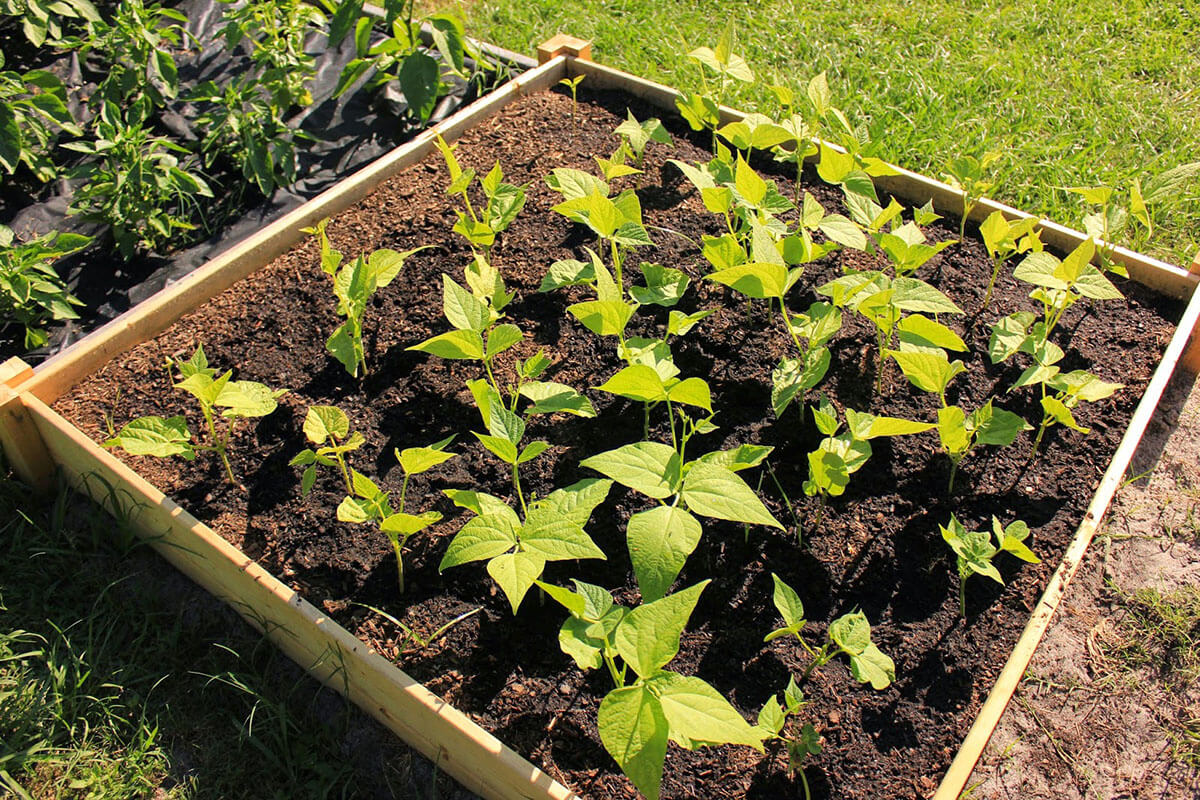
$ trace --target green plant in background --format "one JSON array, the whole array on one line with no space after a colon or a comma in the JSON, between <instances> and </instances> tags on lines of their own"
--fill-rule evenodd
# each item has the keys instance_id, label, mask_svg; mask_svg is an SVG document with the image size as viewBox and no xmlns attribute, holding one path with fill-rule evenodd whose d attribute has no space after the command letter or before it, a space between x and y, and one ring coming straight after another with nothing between
<instances>
[{"instance_id":1,"label":"green plant in background","mask_svg":"<svg viewBox=\"0 0 1200 800\"><path fill-rule=\"evenodd\" d=\"M797 593L775 574L771 573L774 584L773 601L784 622L784 626L774 630L764 637L764 643L785 636L793 636L813 659L801 677L802 681L842 652L848 656L852 675L860 683L869 684L876 690L886 689L895 679L895 666L893 661L872 642L870 625L864 613L856 611L845 614L833 620L828 627L828 640L818 649L808 644L799 633L807 624L803 605Z\"/></svg>"},{"instance_id":2,"label":"green plant in background","mask_svg":"<svg viewBox=\"0 0 1200 800\"><path fill-rule=\"evenodd\" d=\"M1155 207L1174 203L1185 197L1200 175L1200 162L1189 162L1146 178L1144 188L1140 178L1135 177L1128 187L1127 198L1111 186L1086 186L1067 187L1065 191L1081 196L1087 205L1099 207L1084 215L1082 222L1084 230L1096 241L1102 267L1126 278L1130 277L1124 267L1111 260L1113 247L1122 236L1128 238L1133 249L1141 251L1155 232L1153 217Z\"/></svg>"},{"instance_id":3,"label":"green plant in background","mask_svg":"<svg viewBox=\"0 0 1200 800\"><path fill-rule=\"evenodd\" d=\"M228 456L231 438L239 421L268 415L277 409L277 400L288 390L272 390L262 383L251 381L233 381L231 370L218 377L217 370L209 367L202 345L198 345L194 354L186 361L176 358L168 360L168 368L179 372L181 379L174 387L191 395L199 402L207 433L207 444L193 438L182 415L169 418L147 416L135 419L125 424L120 431L104 442L104 447L120 447L131 455L160 457L181 456L186 460L193 460L198 452L216 452L221 459L229 484L237 484ZM227 421L222 427L216 424L217 413Z\"/></svg>"},{"instance_id":4,"label":"green plant in background","mask_svg":"<svg viewBox=\"0 0 1200 800\"><path fill-rule=\"evenodd\" d=\"M453 14L437 13L420 20L414 18L415 0L386 0L383 5L385 17L382 23L386 35L377 44L371 44L371 32L376 21L374 17L355 14L354 32L357 56L347 64L339 77L334 96L340 96L370 72L374 72L364 86L370 93L392 81L397 82L407 104L409 113L423 125L428 121L448 85L443 80L444 74L452 74L463 80L472 78L466 71L466 58L471 57L479 71L492 69L490 64L466 37L461 19ZM441 62L425 51L421 38L422 25L426 25L434 46L441 58ZM329 39L336 45L343 26L338 26ZM354 0L350 5L362 9L362 0Z\"/></svg>"},{"instance_id":5,"label":"green plant in background","mask_svg":"<svg viewBox=\"0 0 1200 800\"><path fill-rule=\"evenodd\" d=\"M115 103L105 102L95 123L95 140L66 143L63 147L95 157L74 168L69 175L87 180L76 192L69 210L87 220L109 224L121 255L129 260L138 247L153 251L164 245L183 246L176 234L196 229L195 220L200 216L199 199L213 196L208 184L187 160L188 150L165 138L153 135L147 126L151 102L144 96L123 113Z\"/></svg>"},{"instance_id":6,"label":"green plant in background","mask_svg":"<svg viewBox=\"0 0 1200 800\"><path fill-rule=\"evenodd\" d=\"M94 109L111 104L122 108L137 104L141 98L146 98L155 107L162 107L178 93L178 71L173 52L192 39L185 27L188 21L184 14L172 8L166 8L155 2L146 5L142 0L120 0L110 21L99 19L89 21L87 38L80 52L84 55L95 53L103 63L104 77L88 100Z\"/></svg>"},{"instance_id":7,"label":"green plant in background","mask_svg":"<svg viewBox=\"0 0 1200 800\"><path fill-rule=\"evenodd\" d=\"M50 181L58 175L59 170L50 157L60 132L75 136L83 135L66 104L67 92L60 79L51 73L43 70L33 70L22 73L2 70L5 63L4 56L0 52L0 166L11 176L22 162L41 182Z\"/></svg>"},{"instance_id":8,"label":"green plant in background","mask_svg":"<svg viewBox=\"0 0 1200 800\"><path fill-rule=\"evenodd\" d=\"M78 37L64 35L68 28L90 22L100 22L100 16L94 5L88 0L0 0L0 17L9 17L19 19L23 34L34 47L72 48L79 45Z\"/></svg>"},{"instance_id":9,"label":"green plant in background","mask_svg":"<svg viewBox=\"0 0 1200 800\"><path fill-rule=\"evenodd\" d=\"M400 252L388 249L379 249L366 256L361 255L344 265L342 253L331 248L325 231L327 220L323 220L315 226L301 230L317 237L320 247L320 264L322 271L333 278L333 292L338 302L336 312L347 319L336 328L326 341L326 350L337 359L352 377L366 376L367 369L363 338L363 319L369 300L378 289L386 287L400 274L406 259L431 246L423 246Z\"/></svg>"},{"instance_id":10,"label":"green plant in background","mask_svg":"<svg viewBox=\"0 0 1200 800\"><path fill-rule=\"evenodd\" d=\"M966 220L980 199L994 187L994 181L989 178L989 171L1001 157L999 152L988 151L978 158L972 155L964 155L951 159L944 169L943 177L949 185L963 193L962 210L960 221L959 240L964 239Z\"/></svg>"},{"instance_id":11,"label":"green plant in background","mask_svg":"<svg viewBox=\"0 0 1200 800\"><path fill-rule=\"evenodd\" d=\"M423 473L456 456L444 450L455 439L453 435L430 446L395 450L395 456L404 474L404 478L397 508L393 508L389 493L384 491L373 481L356 470L350 469L351 494L344 498L337 508L336 515L339 521L354 523L374 522L389 539L397 561L399 593L405 594L405 579L403 551L412 536L442 519L441 513L433 510L414 515L405 511L407 488L412 475Z\"/></svg>"},{"instance_id":12,"label":"green plant in background","mask_svg":"<svg viewBox=\"0 0 1200 800\"><path fill-rule=\"evenodd\" d=\"M224 25L219 32L231 51L244 44L257 71L257 80L267 91L276 114L281 115L293 108L308 106L314 101L307 85L315 73L315 58L305 51L306 39L324 25L326 18L319 8L302 0L219 0L226 5L223 14Z\"/></svg>"},{"instance_id":13,"label":"green plant in background","mask_svg":"<svg viewBox=\"0 0 1200 800\"><path fill-rule=\"evenodd\" d=\"M346 486L347 494L354 495L354 488L344 455L360 448L365 440L360 432L351 433L349 420L346 414L335 406L316 405L309 408L302 428L309 442L317 446L315 450L307 448L299 453L289 462L289 466L305 466L301 483L301 496L307 496L316 481L318 466L338 467Z\"/></svg>"},{"instance_id":14,"label":"green plant in background","mask_svg":"<svg viewBox=\"0 0 1200 800\"><path fill-rule=\"evenodd\" d=\"M1039 221L1032 216L1010 222L1001 211L995 211L986 218L980 227L980 233L987 251L993 262L993 269L981 310L987 310L996 281L1004 262L1013 256L1028 252L1038 252L1043 249L1038 228Z\"/></svg>"},{"instance_id":15,"label":"green plant in background","mask_svg":"<svg viewBox=\"0 0 1200 800\"><path fill-rule=\"evenodd\" d=\"M615 604L611 594L603 588L575 580L575 591L538 581L539 587L570 612L559 633L560 648L584 671L606 667L615 688L602 699L596 720L602 744L636 788L649 800L658 800L668 741L690 750L721 744L745 745L762 752L762 740L772 734L762 728L750 725L718 691L699 677L687 676L665 668L678 654L681 638L707 580L676 593L631 609Z\"/></svg>"},{"instance_id":16,"label":"green plant in background","mask_svg":"<svg viewBox=\"0 0 1200 800\"><path fill-rule=\"evenodd\" d=\"M297 180L297 158L295 139L312 137L303 131L289 127L281 118L263 85L254 76L243 76L222 88L210 81L199 84L188 97L189 102L203 104L195 122L204 132L201 148L208 170L222 158L232 161L247 181L253 183L264 196L270 196L275 188L292 184Z\"/></svg>"},{"instance_id":17,"label":"green plant in background","mask_svg":"<svg viewBox=\"0 0 1200 800\"><path fill-rule=\"evenodd\" d=\"M469 190L476 177L475 169L461 169L454 154L454 146L448 145L439 133L435 142L445 161L452 180L446 190L447 195L461 195L466 213L457 210L458 219L453 230L461 235L475 248L482 248L485 255L489 255L497 235L506 230L525 205L526 193L524 187L503 182L504 174L498 160L484 178L479 181L485 201L477 215L470 201Z\"/></svg>"},{"instance_id":18,"label":"green plant in background","mask_svg":"<svg viewBox=\"0 0 1200 800\"><path fill-rule=\"evenodd\" d=\"M960 582L959 589L959 606L961 615L966 618L965 597L965 583L968 578L976 574L983 575L1003 585L1003 579L992 562L1000 552L1007 552L1028 563L1039 563L1040 559L1024 543L1030 533L1028 526L1025 522L1018 520L1004 527L996 517L992 516L992 526L995 544L986 532L968 532L953 513L947 526L939 526L942 536L955 555Z\"/></svg>"},{"instance_id":19,"label":"green plant in background","mask_svg":"<svg viewBox=\"0 0 1200 800\"><path fill-rule=\"evenodd\" d=\"M0 327L16 324L24 326L24 343L27 350L45 345L48 339L44 324L51 320L58 321L79 318L73 306L83 305L70 292L54 267L54 262L87 246L91 241L90 237L75 234L52 232L23 243L17 243L11 229L0 224Z\"/></svg>"}]
</instances>

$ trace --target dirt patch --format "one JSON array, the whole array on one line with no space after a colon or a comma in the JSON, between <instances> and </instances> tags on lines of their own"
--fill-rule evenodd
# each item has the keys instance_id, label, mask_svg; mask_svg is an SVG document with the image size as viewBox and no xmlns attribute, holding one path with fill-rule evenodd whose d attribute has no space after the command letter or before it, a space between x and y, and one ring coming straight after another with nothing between
<instances>
[{"instance_id":1,"label":"dirt patch","mask_svg":"<svg viewBox=\"0 0 1200 800\"><path fill-rule=\"evenodd\" d=\"M1087 368L1128 388L1078 413L1090 436L1053 430L1028 468L1029 434L1007 449L984 448L963 463L954 497L946 497L948 465L932 434L875 443L875 454L815 524L817 505L803 494L807 457L821 436L794 411L777 421L770 413L771 370L792 344L773 318L700 277L709 270L695 244L724 228L666 159L707 160L705 145L673 126L674 148L650 147L640 195L655 245L633 255L686 271L693 282L679 310L721 309L673 347L683 376L703 376L713 389L720 430L697 445L696 453L746 443L770 444L774 479L749 477L786 533L713 522L679 578L681 587L712 577L671 668L703 676L750 718L808 662L795 640L761 641L779 620L771 602L772 570L799 590L811 621L805 635L815 643L833 618L860 607L874 625L876 643L897 662L897 682L881 693L857 684L839 659L804 681L808 718L825 737L825 750L806 772L816 797L906 797L931 795L1079 522L1179 314L1179 305L1122 282L1127 302L1072 307L1060 326L1066 369ZM445 168L435 155L410 169L328 224L333 245L350 256L375 249L439 245L411 258L402 277L368 309L366 343L371 374L353 381L322 347L339 318L313 242L307 242L103 369L55 403L58 410L98 441L106 437L105 422L187 409L162 367L166 355L189 353L201 339L212 364L289 391L279 411L236 435L234 466L247 488L226 486L214 458L186 463L128 459L148 478L285 581L516 749L589 798L629 797L633 791L600 745L594 719L607 676L579 673L556 645L561 612L530 597L515 619L480 565L436 572L445 544L466 519L439 492L446 488L476 488L509 496L509 473L465 432L482 427L462 381L477 376L474 365L437 360L405 348L447 328L438 302L442 272L461 282L470 251L453 234ZM548 378L582 389L599 385L621 366L611 347L576 324L565 307L585 296L577 290L537 293L545 269L556 259L581 257L593 240L549 208L560 199L542 181L554 166L595 170L591 155L611 152L627 103L640 119L655 112L619 95L588 95L572 128L570 98L543 93L522 99L463 137L458 158L483 173L499 158L511 181L529 184L529 203L492 254L517 298L507 311L528 337L511 355L524 358L543 348L555 364ZM338 481L322 479L306 501L289 459L306 445L300 429L308 406L318 402L342 406L367 442L352 463L393 492L401 488L392 448L426 444L456 432L459 457L409 485L416 510L438 509L446 520L414 539L405 570L410 592L398 599L391 548L378 531L335 521ZM538 496L593 474L577 466L585 456L642 438L642 409L611 395L590 391L597 419L533 417L528 433L555 445L521 480ZM786 776L784 754L726 747L668 753L663 797L774 797L800 791ZM822 388L838 406L915 419L935 419L937 401L911 388L893 364L877 397L873 329L851 316L832 344L833 366ZM967 621L959 617L953 562L937 531L953 511L970 528L983 529L991 516L1028 521L1042 564L999 563L1007 585L969 585ZM1030 305L1026 287L1007 276L983 319L945 319L968 343L967 368L947 398L971 409L1005 390L1022 368L987 361L988 322ZM609 560L551 565L546 577L560 584L572 576L613 588L620 602L637 601L624 540L624 524L645 500L617 487L588 529ZM979 242L973 239L938 256L919 272L967 310L979 308L992 268ZM818 298L813 288L873 257L844 251L810 265L788 301L797 311ZM378 607L426 633L470 608L484 608L429 648L413 649L392 625L362 605ZM643 308L631 325L631 335L658 335L667 314ZM805 185L831 211L840 207L840 194L806 174ZM999 404L1033 420L1037 401L1014 392ZM934 240L953 238L956 231L939 223L927 231ZM651 425L650 439L670 440L661 416ZM784 196L795 188L780 176Z\"/></svg>"}]
</instances>

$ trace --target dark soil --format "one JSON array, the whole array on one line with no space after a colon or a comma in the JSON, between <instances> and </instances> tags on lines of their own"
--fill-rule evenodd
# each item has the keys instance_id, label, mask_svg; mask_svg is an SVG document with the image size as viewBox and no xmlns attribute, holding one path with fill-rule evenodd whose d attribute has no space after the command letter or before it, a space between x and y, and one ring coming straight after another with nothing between
<instances>
[{"instance_id":1,"label":"dark soil","mask_svg":"<svg viewBox=\"0 0 1200 800\"><path fill-rule=\"evenodd\" d=\"M461 281L469 250L455 234L444 166L436 155L413 167L328 224L333 244L349 256L379 248L439 245L410 259L400 280L378 295L367 315L369 375L359 383L323 351L323 341L338 323L328 279L319 269L315 242L307 242L105 368L58 401L55 408L99 441L109 418L118 425L138 415L187 413L194 431L199 417L182 395L171 390L163 359L203 343L213 365L290 391L278 412L236 434L234 467L246 487L225 485L217 459L202 457L191 463L129 458L141 473L376 648L557 778L589 798L632 797L633 791L599 743L594 717L608 677L579 672L556 644L563 612L530 594L516 619L480 564L436 573L445 544L467 518L439 493L444 488L476 488L509 497L509 473L466 432L482 426L463 381L478 376L475 364L444 361L405 349L449 327L440 314L440 272ZM720 430L693 445L696 453L742 443L770 444L774 477L745 473L788 532L711 521L678 586L711 577L672 669L701 675L750 717L808 663L795 640L761 641L780 622L771 601L772 570L798 589L812 621L804 636L816 644L832 618L860 607L874 625L875 640L896 662L897 680L882 693L856 683L838 658L804 682L809 719L825 737L825 749L806 769L815 797L927 797L945 771L1081 518L1179 314L1179 308L1134 284L1120 283L1129 302L1075 305L1056 334L1068 369L1085 368L1128 385L1113 398L1078 411L1091 435L1052 429L1029 467L1030 434L1008 449L982 448L964 461L953 498L946 495L948 464L933 433L874 442L875 455L813 525L818 507L801 490L807 459L821 436L793 408L779 421L770 412L770 370L793 347L776 320L699 277L709 270L693 243L723 228L667 159L707 160L703 142L674 126L675 148L651 145L640 195L656 246L633 256L686 270L694 280L680 309L721 308L673 346L683 376L702 375L712 387ZM529 183L529 204L494 250L493 260L518 294L508 313L528 336L510 355L524 358L542 347L555 363L548 378L583 389L602 383L621 366L610 345L579 326L564 309L583 292L537 293L545 269L556 259L583 256L591 237L549 209L558 199L542 180L557 165L596 170L591 156L611 153L628 100L624 95L588 95L572 128L570 98L545 93L520 100L464 137L458 158L483 173L498 159L513 182ZM406 560L409 592L397 596L395 563L386 539L372 528L336 522L341 482L327 473L307 500L300 499L298 471L287 461L306 445L300 428L309 405L340 405L368 442L351 463L397 493L402 479L392 448L427 444L455 432L459 457L412 481L410 510L439 509L446 519L414 539ZM526 490L540 494L590 475L576 464L588 455L642 438L642 408L604 393L590 392L597 419L533 417L528 434L555 446L522 474ZM671 745L663 787L664 798L802 796L781 752L725 747L688 752ZM823 390L840 406L910 418L936 419L936 400L910 387L893 363L885 372L883 396L875 396L874 334L848 313ZM991 365L985 353L990 322L1031 305L1026 287L1007 275L983 318L948 318L972 349L947 399L971 409L997 393L1000 405L1033 420L1040 411L1031 393L1003 394L1024 365ZM1006 587L979 578L968 585L968 619L959 617L954 563L937 530L953 512L971 529L984 529L991 517L1027 520L1041 565L998 558ZM647 506L645 499L616 486L588 527L608 561L551 564L546 575L557 583L575 577L616 588L618 601L637 602L622 531L630 514ZM919 272L970 312L979 307L991 268L980 243L972 238L937 257ZM871 257L850 251L811 266L788 300L796 311L818 298L812 288ZM416 648L392 624L359 604L376 606L426 634L467 610L484 607L427 649ZM642 309L631 325L644 335L663 330L666 310ZM808 175L805 186L832 212L840 194ZM951 226L936 224L930 237L953 238ZM656 417L651 439L667 437L665 422ZM639 119L655 112L630 102ZM785 196L795 187L779 177Z\"/></svg>"}]
</instances>

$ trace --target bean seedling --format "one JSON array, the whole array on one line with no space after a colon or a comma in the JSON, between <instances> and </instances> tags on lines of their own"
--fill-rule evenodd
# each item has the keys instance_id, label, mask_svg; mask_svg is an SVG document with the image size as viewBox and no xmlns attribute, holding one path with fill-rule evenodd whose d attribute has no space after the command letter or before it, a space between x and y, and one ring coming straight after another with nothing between
<instances>
[{"instance_id":1,"label":"bean seedling","mask_svg":"<svg viewBox=\"0 0 1200 800\"><path fill-rule=\"evenodd\" d=\"M968 578L976 574L983 575L1003 585L1004 581L992 561L1001 552L1007 552L1028 563L1039 563L1040 559L1024 544L1030 533L1027 523L1018 520L1004 527L996 517L992 516L992 525L995 542L994 546L987 532L968 532L953 513L947 526L939 526L942 536L955 555L959 579L959 606L961 615L966 618L965 593L965 583Z\"/></svg>"}]
</instances>

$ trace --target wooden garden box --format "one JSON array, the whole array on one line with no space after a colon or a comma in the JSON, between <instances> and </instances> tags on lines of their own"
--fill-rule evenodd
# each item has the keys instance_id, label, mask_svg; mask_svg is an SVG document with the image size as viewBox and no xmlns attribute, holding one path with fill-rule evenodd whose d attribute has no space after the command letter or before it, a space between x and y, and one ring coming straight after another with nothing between
<instances>
[{"instance_id":1,"label":"wooden garden box","mask_svg":"<svg viewBox=\"0 0 1200 800\"><path fill-rule=\"evenodd\" d=\"M19 476L36 487L49 490L59 472L69 484L111 510L116 503L154 548L185 574L230 605L311 674L348 697L469 789L488 798L571 798L577 796L367 646L88 438L49 407L65 391L122 352L159 333L181 317L299 243L306 235L300 229L350 207L385 180L432 152L437 134L452 140L517 97L550 88L564 78L586 74L588 87L625 90L672 114L677 93L671 89L591 62L587 43L560 35L538 47L540 64L260 231L179 282L34 369L15 358L0 367L0 445ZM1189 303L1073 539L934 797L940 800L957 799L1014 690L1115 493L1167 383L1177 367L1200 372L1200 344L1194 341L1200 310L1200 259L1191 272L1117 247L1112 259L1125 265L1132 278L1161 293ZM879 187L917 206L931 199L940 212L956 215L962 208L962 194L943 183L900 169L898 175L876 179ZM1067 252L1086 238L1082 233L1042 220L1044 242ZM978 202L970 216L978 221L997 209L1014 218L1029 215L986 199ZM723 109L728 120L740 114Z\"/></svg>"}]
</instances>

